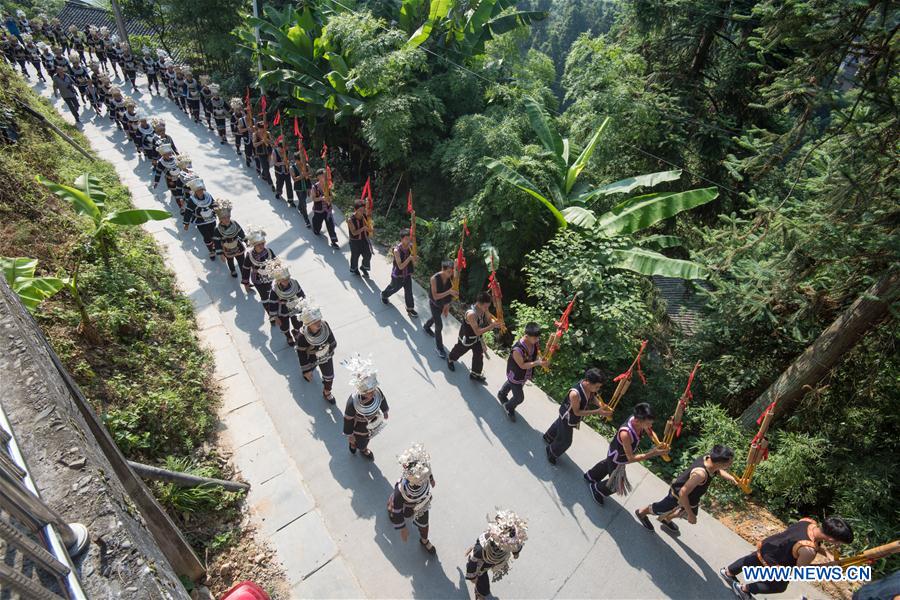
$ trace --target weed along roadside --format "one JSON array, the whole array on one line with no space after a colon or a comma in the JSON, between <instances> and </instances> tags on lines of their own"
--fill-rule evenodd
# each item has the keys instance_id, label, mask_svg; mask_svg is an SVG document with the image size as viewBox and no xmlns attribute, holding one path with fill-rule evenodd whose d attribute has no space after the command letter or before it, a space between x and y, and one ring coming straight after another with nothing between
<instances>
[{"instance_id":1,"label":"weed along roadside","mask_svg":"<svg viewBox=\"0 0 900 600\"><path fill-rule=\"evenodd\" d=\"M16 110L19 142L2 147L0 166L5 182L0 191L0 256L37 259L36 275L57 277L77 286L66 285L33 313L46 337L107 427L122 452L132 461L209 478L229 480L237 478L226 457L218 451L215 432L220 393L212 378L213 357L198 342L196 321L190 300L179 291L152 237L139 227L109 225L98 231L94 222L74 211L69 201L35 179L71 186L82 174L89 173L104 214L132 210L129 189L120 182L111 164L97 158L89 160L36 120ZM215 485L181 487L171 482L147 481L155 496L180 528L209 572L227 563L235 580L249 577L273 589L280 578L277 568L249 560L267 552L256 543L242 511L244 491L227 491ZM0 105L13 108L20 101L39 112L84 148L91 149L85 137L67 123L4 64L0 68ZM225 591L210 583L212 593Z\"/></svg>"}]
</instances>

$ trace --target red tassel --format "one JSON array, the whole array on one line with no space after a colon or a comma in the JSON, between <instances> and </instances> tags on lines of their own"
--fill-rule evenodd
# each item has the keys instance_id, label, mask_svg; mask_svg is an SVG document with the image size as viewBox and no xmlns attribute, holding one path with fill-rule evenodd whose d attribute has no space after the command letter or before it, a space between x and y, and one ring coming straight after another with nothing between
<instances>
[{"instance_id":1,"label":"red tassel","mask_svg":"<svg viewBox=\"0 0 900 600\"><path fill-rule=\"evenodd\" d=\"M323 149L322 147L321 157L322 159L327 161L327 157L328 151L327 145L323 143Z\"/></svg>"},{"instance_id":2,"label":"red tassel","mask_svg":"<svg viewBox=\"0 0 900 600\"><path fill-rule=\"evenodd\" d=\"M463 224L463 229L465 237L470 235L470 232L467 226L467 218L465 218Z\"/></svg>"},{"instance_id":3,"label":"red tassel","mask_svg":"<svg viewBox=\"0 0 900 600\"><path fill-rule=\"evenodd\" d=\"M413 210L412 193L410 189L408 193L407 207L406 209L408 214L412 214Z\"/></svg>"},{"instance_id":4,"label":"red tassel","mask_svg":"<svg viewBox=\"0 0 900 600\"><path fill-rule=\"evenodd\" d=\"M769 411L773 410L777 400L771 403L760 415L756 422L760 426L765 416Z\"/></svg>"},{"instance_id":5,"label":"red tassel","mask_svg":"<svg viewBox=\"0 0 900 600\"><path fill-rule=\"evenodd\" d=\"M294 135L299 138L302 138L298 121L297 117L295 116L293 120L293 127Z\"/></svg>"},{"instance_id":6,"label":"red tassel","mask_svg":"<svg viewBox=\"0 0 900 600\"><path fill-rule=\"evenodd\" d=\"M280 110L278 110L273 120L273 125L277 126L281 123L281 119Z\"/></svg>"},{"instance_id":7,"label":"red tassel","mask_svg":"<svg viewBox=\"0 0 900 600\"><path fill-rule=\"evenodd\" d=\"M283 139L283 135L281 135L276 139L275 144L276 146L280 145Z\"/></svg>"},{"instance_id":8,"label":"red tassel","mask_svg":"<svg viewBox=\"0 0 900 600\"><path fill-rule=\"evenodd\" d=\"M261 95L261 104L262 112L265 114L267 111L267 100L265 95Z\"/></svg>"},{"instance_id":9,"label":"red tassel","mask_svg":"<svg viewBox=\"0 0 900 600\"><path fill-rule=\"evenodd\" d=\"M456 261L457 271L461 271L466 268L466 260L464 255L462 246L459 246Z\"/></svg>"}]
</instances>

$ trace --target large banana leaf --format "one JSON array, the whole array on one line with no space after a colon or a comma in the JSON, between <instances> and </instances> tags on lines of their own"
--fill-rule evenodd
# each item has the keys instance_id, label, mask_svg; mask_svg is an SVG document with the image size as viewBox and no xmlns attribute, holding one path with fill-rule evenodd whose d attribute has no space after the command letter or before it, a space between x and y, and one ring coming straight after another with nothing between
<instances>
[{"instance_id":1,"label":"large banana leaf","mask_svg":"<svg viewBox=\"0 0 900 600\"><path fill-rule=\"evenodd\" d=\"M580 206L568 206L560 212L568 223L584 229L590 229L596 224L597 220L595 213L591 210Z\"/></svg>"},{"instance_id":2,"label":"large banana leaf","mask_svg":"<svg viewBox=\"0 0 900 600\"><path fill-rule=\"evenodd\" d=\"M487 24L487 28L492 35L499 35L520 27L527 26L536 21L544 20L548 14L546 11L518 11L510 14L501 16L491 20Z\"/></svg>"},{"instance_id":3,"label":"large banana leaf","mask_svg":"<svg viewBox=\"0 0 900 600\"><path fill-rule=\"evenodd\" d=\"M526 111L531 125L536 134L546 149L555 156L557 161L566 164L562 160L562 156L564 152L563 140L551 125L548 117L542 105L535 99L527 96L524 100Z\"/></svg>"},{"instance_id":4,"label":"large banana leaf","mask_svg":"<svg viewBox=\"0 0 900 600\"><path fill-rule=\"evenodd\" d=\"M431 0L428 19L415 31L406 43L406 47L418 47L429 38L434 27L443 19L447 17L455 1L456 0Z\"/></svg>"},{"instance_id":5,"label":"large banana leaf","mask_svg":"<svg viewBox=\"0 0 900 600\"><path fill-rule=\"evenodd\" d=\"M28 310L33 310L44 300L55 294L67 285L67 281L63 279L52 277L41 277L37 278L29 278L20 280L12 287L14 291L20 298Z\"/></svg>"},{"instance_id":6,"label":"large banana leaf","mask_svg":"<svg viewBox=\"0 0 900 600\"><path fill-rule=\"evenodd\" d=\"M601 195L610 195L620 193L627 193L639 187L654 187L664 182L676 180L680 178L682 174L682 170L667 171L652 173L626 178L597 188L590 193L592 197L597 197Z\"/></svg>"},{"instance_id":7,"label":"large banana leaf","mask_svg":"<svg viewBox=\"0 0 900 600\"><path fill-rule=\"evenodd\" d=\"M542 203L553 215L561 229L565 229L567 225L566 219L554 203L539 192L534 184L526 178L507 165L498 160L495 160L487 165L487 168L498 177L504 181L524 191Z\"/></svg>"},{"instance_id":8,"label":"large banana leaf","mask_svg":"<svg viewBox=\"0 0 900 600\"><path fill-rule=\"evenodd\" d=\"M102 211L108 195L100 188L100 180L88 173L84 173L74 180L75 187L86 193Z\"/></svg>"},{"instance_id":9,"label":"large banana leaf","mask_svg":"<svg viewBox=\"0 0 900 600\"><path fill-rule=\"evenodd\" d=\"M618 205L598 218L597 225L601 233L607 236L628 235L649 227L660 221L714 200L719 195L716 187L708 187L681 192L649 194L632 198Z\"/></svg>"},{"instance_id":10,"label":"large banana leaf","mask_svg":"<svg viewBox=\"0 0 900 600\"><path fill-rule=\"evenodd\" d=\"M606 117L601 124L579 156L569 167L567 171L565 185L565 194L568 195L575 184L577 179L587 164L598 142L600 136L611 118ZM565 162L568 163L568 157L565 157Z\"/></svg>"},{"instance_id":11,"label":"large banana leaf","mask_svg":"<svg viewBox=\"0 0 900 600\"><path fill-rule=\"evenodd\" d=\"M405 33L410 34L415 23L420 17L426 0L402 0L401 6L399 12L399 24Z\"/></svg>"},{"instance_id":12,"label":"large banana leaf","mask_svg":"<svg viewBox=\"0 0 900 600\"><path fill-rule=\"evenodd\" d=\"M118 225L126 225L131 226L140 225L151 220L165 220L172 217L168 211L153 209L126 209L111 212L102 219L106 222Z\"/></svg>"},{"instance_id":13,"label":"large banana leaf","mask_svg":"<svg viewBox=\"0 0 900 600\"><path fill-rule=\"evenodd\" d=\"M635 247L635 248L617 250L613 251L614 261L611 266L632 271L647 276L660 275L658 276L674 277L688 280L708 278L710 274L707 268L700 264L690 261L670 258L656 252Z\"/></svg>"},{"instance_id":14,"label":"large banana leaf","mask_svg":"<svg viewBox=\"0 0 900 600\"><path fill-rule=\"evenodd\" d=\"M11 287L18 279L32 278L39 260L26 257L0 257L0 267L3 271L4 277Z\"/></svg>"},{"instance_id":15,"label":"large banana leaf","mask_svg":"<svg viewBox=\"0 0 900 600\"><path fill-rule=\"evenodd\" d=\"M680 246L683 244L683 240L679 236L665 235L652 235L640 239L638 242L642 247L653 247L651 248L661 249Z\"/></svg>"},{"instance_id":16,"label":"large banana leaf","mask_svg":"<svg viewBox=\"0 0 900 600\"><path fill-rule=\"evenodd\" d=\"M50 189L56 195L70 202L77 213L90 217L95 223L99 223L101 216L100 209L89 195L80 189L52 182L39 175L35 179Z\"/></svg>"}]
</instances>

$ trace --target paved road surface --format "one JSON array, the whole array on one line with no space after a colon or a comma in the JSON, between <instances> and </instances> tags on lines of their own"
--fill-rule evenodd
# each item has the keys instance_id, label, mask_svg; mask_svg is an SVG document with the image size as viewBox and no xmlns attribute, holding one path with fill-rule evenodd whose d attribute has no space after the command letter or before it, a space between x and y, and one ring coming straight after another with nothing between
<instances>
[{"instance_id":1,"label":"paved road surface","mask_svg":"<svg viewBox=\"0 0 900 600\"><path fill-rule=\"evenodd\" d=\"M540 433L554 420L558 407L537 388L529 385L518 423L509 422L493 395L504 379L505 361L494 357L486 362L487 388L471 383L465 365L450 373L422 329L423 319L409 319L402 308L402 292L387 307L379 301L379 289L389 281L389 263L382 253L373 259L372 281L357 279L348 272L346 234L341 231L341 251L310 235L296 211L277 201L228 145L221 146L207 127L194 124L167 99L143 94L133 94L143 112L165 118L178 149L193 156L194 166L215 198L231 198L237 222L265 226L272 249L289 261L293 275L320 304L338 339L337 362L355 352L373 357L379 369L379 379L393 409L386 430L372 441L375 463L348 454L339 411L350 391L346 371L338 366L335 391L339 407L329 407L321 400L318 376L312 385L303 382L295 354L278 330L269 327L258 300L247 296L222 263L210 263L197 233L183 233L175 220L147 226L163 247L181 285L197 306L202 338L213 347L225 399L222 414L225 439L236 448L235 460L254 487L249 499L264 533L286 567L295 597L462 598L470 593L463 576L465 553L496 506L513 509L529 519L529 542L505 579L493 585L493 593L502 598L731 598L731 593L716 574L719 567L750 550L751 546L707 514L700 514L698 526L683 525L681 538L647 532L634 519L632 509L664 497L668 485L639 465L628 467L634 490L627 498L612 497L603 508L594 503L580 474L605 455L608 442L585 427L576 432L573 449L555 468L546 461ZM439 552L431 558L419 548L414 530L405 545L388 522L385 501L400 472L395 456L413 442L423 442L431 454L437 484L431 514L431 537ZM107 120L86 112L85 132L100 155L114 163L138 206L174 208L167 193L149 193L149 164L141 162L124 136ZM806 587L796 585L783 597L822 596ZM454 341L457 324L445 328L445 344ZM417 290L420 313L427 311L422 290ZM69 120L71 116L57 99L56 105Z\"/></svg>"}]
</instances>

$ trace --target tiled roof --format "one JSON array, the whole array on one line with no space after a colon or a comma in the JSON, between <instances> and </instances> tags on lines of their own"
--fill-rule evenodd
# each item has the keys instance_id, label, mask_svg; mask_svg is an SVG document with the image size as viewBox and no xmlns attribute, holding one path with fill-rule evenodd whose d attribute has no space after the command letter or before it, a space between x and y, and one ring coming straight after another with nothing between
<instances>
[{"instance_id":1,"label":"tiled roof","mask_svg":"<svg viewBox=\"0 0 900 600\"><path fill-rule=\"evenodd\" d=\"M93 6L79 0L67 0L64 6L57 16L64 29L73 24L85 33L89 25L93 25L97 27L108 27L112 33L117 31L115 21L111 11ZM126 31L131 35L154 36L153 31L142 22L134 20L125 20Z\"/></svg>"},{"instance_id":2,"label":"tiled roof","mask_svg":"<svg viewBox=\"0 0 900 600\"><path fill-rule=\"evenodd\" d=\"M695 332L704 312L706 304L705 294L696 288L712 289L711 285L701 280L691 281L686 281L682 279L658 276L653 276L652 279L666 305L666 312L669 318L687 334L691 334Z\"/></svg>"}]
</instances>

